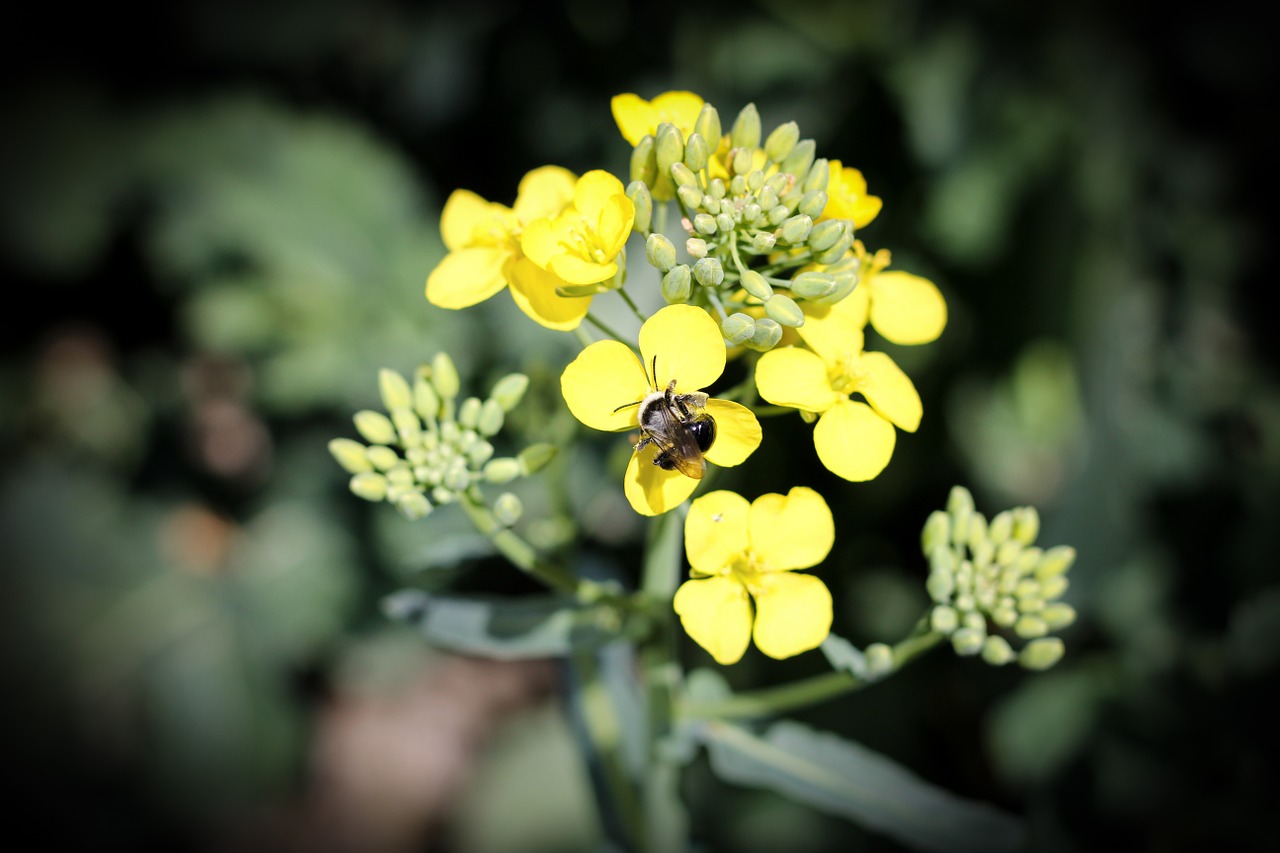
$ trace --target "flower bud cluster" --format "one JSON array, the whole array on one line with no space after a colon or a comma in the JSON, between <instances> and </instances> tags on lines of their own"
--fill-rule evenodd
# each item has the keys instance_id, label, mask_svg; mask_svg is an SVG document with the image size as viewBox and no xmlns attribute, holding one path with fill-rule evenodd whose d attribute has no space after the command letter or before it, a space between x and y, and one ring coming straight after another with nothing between
<instances>
[{"instance_id":1,"label":"flower bud cluster","mask_svg":"<svg viewBox=\"0 0 1280 853\"><path fill-rule=\"evenodd\" d=\"M946 511L934 511L926 522L922 535L922 549L931 566L926 588L934 603L930 621L934 630L948 635L957 653L964 655L980 654L990 664L1003 665L1016 659L1022 667L1047 670L1064 655L1062 639L1051 635L1075 622L1075 608L1058 600L1068 587L1067 571L1075 560L1075 550L1067 545L1044 549L1033 545L1039 531L1039 517L1034 507L1021 507L999 513L989 521L974 509L973 497L959 485L951 490ZM1015 652L1008 637L1026 644Z\"/></svg>"},{"instance_id":2,"label":"flower bud cluster","mask_svg":"<svg viewBox=\"0 0 1280 853\"><path fill-rule=\"evenodd\" d=\"M458 372L451 358L443 351L416 371L412 384L396 371L384 368L379 375L380 396L386 412L364 410L354 414L355 427L368 444L345 438L332 439L327 447L338 463L352 475L348 488L357 496L371 502L388 501L410 520L424 517L437 505L454 502L466 491L483 483L503 484L538 471L554 456L554 446L541 444L531 446L514 457L497 457L491 440L502 428L506 415L519 403L529 382L526 376L514 372L497 381L487 398L461 397ZM520 501L512 493L502 494L494 504L505 524L515 523L521 513Z\"/></svg>"},{"instance_id":3,"label":"flower bud cluster","mask_svg":"<svg viewBox=\"0 0 1280 853\"><path fill-rule=\"evenodd\" d=\"M655 134L643 137L633 151L628 195L645 216L637 215L634 228L647 235L646 259L663 274L662 293L668 304L689 303L717 311L726 343L764 351L778 344L785 328L804 325L801 301L832 304L846 297L858 283L859 264L851 257L855 228L849 219L821 218L828 202L829 162L815 156L814 140L801 138L796 122L783 123L763 139L759 113L750 103L738 115L729 133L722 135L719 115L712 105L704 104L692 131L686 136L673 123L659 123ZM653 202L675 199L680 206L689 262L677 262L676 246L663 234L650 231Z\"/></svg>"}]
</instances>

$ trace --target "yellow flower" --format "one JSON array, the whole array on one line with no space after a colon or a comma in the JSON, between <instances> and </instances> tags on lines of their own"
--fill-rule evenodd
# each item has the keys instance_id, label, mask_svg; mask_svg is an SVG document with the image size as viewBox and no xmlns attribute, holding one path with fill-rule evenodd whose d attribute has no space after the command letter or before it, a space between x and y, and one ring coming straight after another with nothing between
<instances>
[{"instance_id":1,"label":"yellow flower","mask_svg":"<svg viewBox=\"0 0 1280 853\"><path fill-rule=\"evenodd\" d=\"M786 495L766 494L749 504L744 497L729 491L714 491L692 502L685 525L685 545L692 577L677 590L673 604L688 635L722 664L733 664L741 658L752 636L758 649L773 658L784 659L819 646L828 635L832 621L832 598L825 584L815 576L796 574L792 570L810 568L825 559L834 542L834 525L830 510L821 495L809 488L795 487Z\"/></svg>"},{"instance_id":2,"label":"yellow flower","mask_svg":"<svg viewBox=\"0 0 1280 853\"><path fill-rule=\"evenodd\" d=\"M563 168L549 166L533 170L522 178L513 208L487 201L468 190L457 190L448 198L442 214L441 231L448 253L426 280L426 298L436 306L456 310L480 303L507 287L514 301L524 313L545 327L562 330L575 329L590 308L591 296L563 297L556 290L571 284L529 257L520 242L528 226L545 219L554 220L573 208L579 196L579 179ZM588 204L596 201L597 178L582 177L593 190L583 190ZM588 219L594 209L589 210L578 212Z\"/></svg>"},{"instance_id":3,"label":"yellow flower","mask_svg":"<svg viewBox=\"0 0 1280 853\"><path fill-rule=\"evenodd\" d=\"M675 125L681 132L683 138L687 139L693 129L704 102L700 96L688 91L670 91L658 95L651 101L647 101L632 93L621 94L613 97L611 103L612 112L620 131L631 146L636 146L644 136L656 134L658 125L665 122ZM706 140L714 148L720 140Z\"/></svg>"},{"instance_id":4,"label":"yellow flower","mask_svg":"<svg viewBox=\"0 0 1280 853\"><path fill-rule=\"evenodd\" d=\"M829 161L828 201L820 220L831 219L844 219L852 221L856 229L865 227L879 214L883 202L879 197L868 195L866 181L860 170L843 166L840 160L833 159Z\"/></svg>"},{"instance_id":5,"label":"yellow flower","mask_svg":"<svg viewBox=\"0 0 1280 853\"><path fill-rule=\"evenodd\" d=\"M922 416L922 405L914 385L886 353L863 352L863 331L856 318L833 309L823 318L809 317L798 332L809 348L789 347L771 350L761 357L756 368L756 384L761 397L773 404L795 408L820 415L814 430L814 444L821 462L832 472L850 481L867 481L878 475L889 462L896 442L895 426L914 433ZM855 393L866 399L866 403L849 399Z\"/></svg>"},{"instance_id":6,"label":"yellow flower","mask_svg":"<svg viewBox=\"0 0 1280 853\"><path fill-rule=\"evenodd\" d=\"M591 428L609 431L637 430L641 401L670 389L674 395L693 395L687 414L705 413L715 421L715 439L702 455L715 465L738 466L756 449L762 438L760 425L750 410L733 402L705 397L700 391L720 378L726 362L725 346L716 323L704 310L686 305L672 305L659 310L643 324L639 334L640 359L629 346L613 340L599 341L588 346L564 370L561 380L562 395L574 417ZM624 492L635 510L644 515L659 515L686 501L700 480L657 463L668 446L659 435L651 442L644 430L625 473Z\"/></svg>"},{"instance_id":7,"label":"yellow flower","mask_svg":"<svg viewBox=\"0 0 1280 853\"><path fill-rule=\"evenodd\" d=\"M947 306L941 293L934 283L925 278L901 271L887 271L891 254L883 248L871 256L860 241L855 241L853 249L861 265L859 284L848 297L830 309L839 312L848 312L850 316L858 319L861 328L868 323L885 339L898 345L917 345L931 342L939 337L947 323ZM815 306L814 315L822 315L824 306Z\"/></svg>"},{"instance_id":8,"label":"yellow flower","mask_svg":"<svg viewBox=\"0 0 1280 853\"><path fill-rule=\"evenodd\" d=\"M612 279L618 272L617 258L631 232L635 205L627 198L622 182L607 172L596 170L585 174L575 185L572 205L556 216L536 219L526 226L520 240L521 249L538 267L573 285L587 285Z\"/></svg>"}]
</instances>

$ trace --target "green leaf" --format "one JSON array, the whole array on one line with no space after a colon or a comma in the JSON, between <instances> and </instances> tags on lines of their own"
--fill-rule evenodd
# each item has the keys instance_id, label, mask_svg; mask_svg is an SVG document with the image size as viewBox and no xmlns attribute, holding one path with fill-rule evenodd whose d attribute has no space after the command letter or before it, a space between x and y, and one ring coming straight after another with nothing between
<instances>
[{"instance_id":1,"label":"green leaf","mask_svg":"<svg viewBox=\"0 0 1280 853\"><path fill-rule=\"evenodd\" d=\"M552 596L513 600L469 598L434 595L411 589L398 591L385 599L382 606L389 617L412 623L434 644L457 652L504 660L559 657L576 650L598 647L617 636L619 628L616 612L608 605L581 605L568 598Z\"/></svg>"},{"instance_id":2,"label":"green leaf","mask_svg":"<svg viewBox=\"0 0 1280 853\"><path fill-rule=\"evenodd\" d=\"M715 774L729 782L773 790L823 812L842 817L884 834L913 849L929 851L982 851L988 853L1019 848L1024 832L1021 821L986 804L965 800L925 781L892 760L857 743L789 721L781 721L770 727L763 737L722 722L706 722L701 731Z\"/></svg>"}]
</instances>

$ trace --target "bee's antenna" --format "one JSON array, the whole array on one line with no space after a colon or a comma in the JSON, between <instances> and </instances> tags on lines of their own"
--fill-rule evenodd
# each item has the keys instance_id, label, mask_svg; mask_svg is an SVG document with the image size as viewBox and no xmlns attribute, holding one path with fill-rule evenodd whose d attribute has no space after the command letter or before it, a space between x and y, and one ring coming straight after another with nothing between
<instances>
[{"instance_id":1,"label":"bee's antenna","mask_svg":"<svg viewBox=\"0 0 1280 853\"><path fill-rule=\"evenodd\" d=\"M651 387L657 389L656 370L656 353L652 359L651 377L650 375L651 383Z\"/></svg>"}]
</instances>

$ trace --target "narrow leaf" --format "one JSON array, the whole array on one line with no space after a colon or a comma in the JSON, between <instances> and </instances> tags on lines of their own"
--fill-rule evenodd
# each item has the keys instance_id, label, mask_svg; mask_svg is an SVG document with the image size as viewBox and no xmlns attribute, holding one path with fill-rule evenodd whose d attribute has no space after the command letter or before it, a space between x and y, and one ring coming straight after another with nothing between
<instances>
[{"instance_id":1,"label":"narrow leaf","mask_svg":"<svg viewBox=\"0 0 1280 853\"><path fill-rule=\"evenodd\" d=\"M925 781L892 760L857 743L789 721L781 721L770 727L763 737L722 722L708 722L701 731L715 773L729 782L769 789L830 814L850 819L916 850L930 851L995 853L1017 849L1024 839L1021 821L986 804L966 800Z\"/></svg>"}]
</instances>

